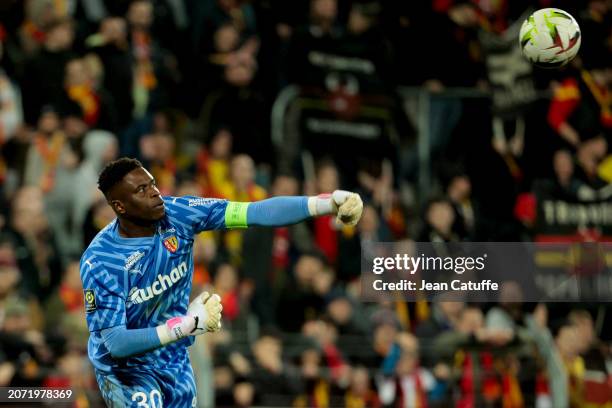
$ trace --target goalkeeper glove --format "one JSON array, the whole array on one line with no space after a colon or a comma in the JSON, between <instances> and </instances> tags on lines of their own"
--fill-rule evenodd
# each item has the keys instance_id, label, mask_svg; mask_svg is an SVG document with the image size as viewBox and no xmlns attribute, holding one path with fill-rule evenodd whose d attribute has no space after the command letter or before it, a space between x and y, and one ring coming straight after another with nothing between
<instances>
[{"instance_id":1,"label":"goalkeeper glove","mask_svg":"<svg viewBox=\"0 0 612 408\"><path fill-rule=\"evenodd\" d=\"M162 344L170 343L187 336L196 336L208 332L218 332L221 328L221 314L222 308L220 296L216 294L211 295L207 292L203 292L192 301L185 316L180 316L170 319L164 324L157 327L157 332Z\"/></svg>"},{"instance_id":2,"label":"goalkeeper glove","mask_svg":"<svg viewBox=\"0 0 612 408\"><path fill-rule=\"evenodd\" d=\"M358 194L342 190L335 190L332 195L326 194L313 197L309 197L308 204L309 211L312 216L316 216L330 214L336 214L338 222L344 225L355 226L360 219L363 211L363 202Z\"/></svg>"}]
</instances>

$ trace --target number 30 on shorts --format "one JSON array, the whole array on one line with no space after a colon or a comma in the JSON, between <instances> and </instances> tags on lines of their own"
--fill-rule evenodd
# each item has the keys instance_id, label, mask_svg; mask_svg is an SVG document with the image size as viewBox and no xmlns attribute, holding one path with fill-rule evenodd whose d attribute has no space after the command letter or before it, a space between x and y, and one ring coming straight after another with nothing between
<instances>
[{"instance_id":1,"label":"number 30 on shorts","mask_svg":"<svg viewBox=\"0 0 612 408\"><path fill-rule=\"evenodd\" d=\"M161 393L157 390L152 390L148 395L144 392L141 391L133 393L131 399L132 401L137 403L137 407L142 408L163 408L163 403Z\"/></svg>"}]
</instances>

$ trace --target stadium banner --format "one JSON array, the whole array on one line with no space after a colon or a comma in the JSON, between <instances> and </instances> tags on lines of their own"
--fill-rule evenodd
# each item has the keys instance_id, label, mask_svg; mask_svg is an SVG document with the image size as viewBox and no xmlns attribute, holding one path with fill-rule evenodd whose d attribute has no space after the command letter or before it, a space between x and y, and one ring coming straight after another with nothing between
<instances>
[{"instance_id":1,"label":"stadium banner","mask_svg":"<svg viewBox=\"0 0 612 408\"><path fill-rule=\"evenodd\" d=\"M519 18L501 35L485 30L479 30L479 40L482 46L489 81L492 87L492 93L493 111L496 116L503 117L514 117L525 110L538 99L537 93L532 75L533 67L522 54L521 47L518 38L522 22L529 16L531 10L528 10Z\"/></svg>"},{"instance_id":2,"label":"stadium banner","mask_svg":"<svg viewBox=\"0 0 612 408\"><path fill-rule=\"evenodd\" d=\"M535 230L538 234L575 235L579 229L590 228L596 228L603 236L612 236L612 202L608 196L592 196L588 194L581 194L579 189L574 195L567 192L561 192L555 183L544 181L537 181L533 189L537 203L537 214Z\"/></svg>"},{"instance_id":3,"label":"stadium banner","mask_svg":"<svg viewBox=\"0 0 612 408\"><path fill-rule=\"evenodd\" d=\"M362 247L361 262L361 299L367 302L402 300L410 301L425 300L434 301L438 300L476 302L612 302L612 242L546 242L542 243L526 242L419 242L403 241L391 243L370 243Z\"/></svg>"}]
</instances>

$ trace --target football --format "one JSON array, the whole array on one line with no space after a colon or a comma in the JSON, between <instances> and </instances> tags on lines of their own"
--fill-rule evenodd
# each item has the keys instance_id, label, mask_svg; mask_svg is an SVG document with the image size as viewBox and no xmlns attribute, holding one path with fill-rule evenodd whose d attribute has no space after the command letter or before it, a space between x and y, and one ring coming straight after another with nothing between
<instances>
[{"instance_id":1,"label":"football","mask_svg":"<svg viewBox=\"0 0 612 408\"><path fill-rule=\"evenodd\" d=\"M531 63L543 68L554 68L563 66L573 59L577 55L581 42L581 34L579 26L575 19L568 13L562 10L554 8L544 8L536 11L527 18L522 25L519 38L521 48L524 55Z\"/></svg>"}]
</instances>

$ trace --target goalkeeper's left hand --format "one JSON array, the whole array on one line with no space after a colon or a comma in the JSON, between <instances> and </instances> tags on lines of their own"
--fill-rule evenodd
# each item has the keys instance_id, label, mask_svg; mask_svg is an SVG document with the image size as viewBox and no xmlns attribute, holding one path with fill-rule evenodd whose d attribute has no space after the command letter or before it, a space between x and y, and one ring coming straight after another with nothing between
<instances>
[{"instance_id":1,"label":"goalkeeper's left hand","mask_svg":"<svg viewBox=\"0 0 612 408\"><path fill-rule=\"evenodd\" d=\"M218 332L221 328L221 310L222 312L221 298L216 294L212 294L212 295L205 291L196 297L191 303L186 314L195 318L195 326L194 331L190 334L195 335L207 332Z\"/></svg>"},{"instance_id":2,"label":"goalkeeper's left hand","mask_svg":"<svg viewBox=\"0 0 612 408\"><path fill-rule=\"evenodd\" d=\"M335 190L332 195L332 206L337 216L337 220L342 224L350 226L355 226L361 218L363 210L363 204L362 200L358 194L342 190Z\"/></svg>"},{"instance_id":3,"label":"goalkeeper's left hand","mask_svg":"<svg viewBox=\"0 0 612 408\"><path fill-rule=\"evenodd\" d=\"M187 336L196 336L208 332L218 332L221 328L221 314L222 310L221 299L217 294L210 294L207 292L203 292L196 297L191 303L188 308L187 315L183 316L178 316L170 319L164 324L157 327L157 331L161 344L167 344L178 340Z\"/></svg>"}]
</instances>

